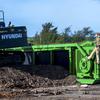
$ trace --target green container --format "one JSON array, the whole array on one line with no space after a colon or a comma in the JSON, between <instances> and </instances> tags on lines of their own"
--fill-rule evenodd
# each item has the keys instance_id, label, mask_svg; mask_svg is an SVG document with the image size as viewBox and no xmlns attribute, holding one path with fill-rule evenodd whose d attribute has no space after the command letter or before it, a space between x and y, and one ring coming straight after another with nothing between
<instances>
[{"instance_id":1,"label":"green container","mask_svg":"<svg viewBox=\"0 0 100 100\"><path fill-rule=\"evenodd\" d=\"M100 65L96 63L96 56L95 52L94 55L90 58L92 59L88 59L89 56L94 49L95 48L95 44L91 42L89 44L87 41L87 44L86 42L84 46L84 43L79 46L78 44L77 48L75 52L76 52L76 71L77 81L78 81L83 84L92 84L96 83L100 81Z\"/></svg>"}]
</instances>

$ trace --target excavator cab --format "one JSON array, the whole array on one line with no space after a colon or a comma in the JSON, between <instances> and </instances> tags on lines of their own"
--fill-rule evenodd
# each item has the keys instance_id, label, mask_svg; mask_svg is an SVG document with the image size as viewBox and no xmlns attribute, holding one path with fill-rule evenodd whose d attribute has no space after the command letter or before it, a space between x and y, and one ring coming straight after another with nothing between
<instances>
[{"instance_id":1,"label":"excavator cab","mask_svg":"<svg viewBox=\"0 0 100 100\"><path fill-rule=\"evenodd\" d=\"M0 28L6 27L5 26L4 15L4 11L2 10L0 10Z\"/></svg>"},{"instance_id":2,"label":"excavator cab","mask_svg":"<svg viewBox=\"0 0 100 100\"><path fill-rule=\"evenodd\" d=\"M3 48L1 49L5 48L20 47L28 45L27 40L27 30L25 26L11 26L11 22L10 21L7 27L5 24L4 15L4 11L2 10L0 10L0 49Z\"/></svg>"}]
</instances>

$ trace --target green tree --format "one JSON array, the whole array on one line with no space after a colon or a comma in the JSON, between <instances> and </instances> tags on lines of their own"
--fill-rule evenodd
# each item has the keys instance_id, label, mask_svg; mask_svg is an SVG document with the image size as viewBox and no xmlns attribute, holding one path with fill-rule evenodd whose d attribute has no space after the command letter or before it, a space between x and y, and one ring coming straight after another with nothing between
<instances>
[{"instance_id":1,"label":"green tree","mask_svg":"<svg viewBox=\"0 0 100 100\"><path fill-rule=\"evenodd\" d=\"M64 43L69 42L71 42L71 29L72 28L69 27L65 28L65 30L62 35L64 39Z\"/></svg>"},{"instance_id":2,"label":"green tree","mask_svg":"<svg viewBox=\"0 0 100 100\"><path fill-rule=\"evenodd\" d=\"M57 27L55 27L52 25L53 24L49 22L42 25L42 31L40 33L40 43L42 44L46 44L55 43L56 40L58 35L57 32Z\"/></svg>"},{"instance_id":3,"label":"green tree","mask_svg":"<svg viewBox=\"0 0 100 100\"><path fill-rule=\"evenodd\" d=\"M37 32L33 38L33 43L36 44L40 44L40 36Z\"/></svg>"},{"instance_id":4,"label":"green tree","mask_svg":"<svg viewBox=\"0 0 100 100\"><path fill-rule=\"evenodd\" d=\"M55 27L51 24L53 23L47 22L49 23L46 23L42 25L42 29L40 33L36 33L34 37L33 38L33 43L32 42L32 38L30 41L32 44L47 44L60 43L76 42L80 42L88 40L94 40L94 35L95 35L93 31L90 27L84 27L83 29L75 31L72 35L71 27L66 27L64 31L65 32L59 33L58 34L57 27Z\"/></svg>"},{"instance_id":5,"label":"green tree","mask_svg":"<svg viewBox=\"0 0 100 100\"><path fill-rule=\"evenodd\" d=\"M71 29L72 28L68 27L66 28L65 28L64 32L63 32L59 34L58 35L58 39L57 37L56 43L63 43L70 42L71 41L70 37Z\"/></svg>"},{"instance_id":6,"label":"green tree","mask_svg":"<svg viewBox=\"0 0 100 100\"><path fill-rule=\"evenodd\" d=\"M85 27L81 30L75 31L72 37L72 42L81 42L87 40L93 40L94 38L94 33L91 29L90 27Z\"/></svg>"}]
</instances>

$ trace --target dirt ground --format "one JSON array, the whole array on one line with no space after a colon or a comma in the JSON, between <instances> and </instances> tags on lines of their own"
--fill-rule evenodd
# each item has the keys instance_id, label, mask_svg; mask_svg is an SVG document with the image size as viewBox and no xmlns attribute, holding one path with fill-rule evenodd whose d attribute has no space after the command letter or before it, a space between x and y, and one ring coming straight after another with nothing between
<instances>
[{"instance_id":1,"label":"dirt ground","mask_svg":"<svg viewBox=\"0 0 100 100\"><path fill-rule=\"evenodd\" d=\"M100 100L100 90L99 88L100 86L96 87L96 91L93 85L93 89L90 91L86 89L90 89L90 87L82 88L82 89L78 86L76 81L76 77L72 75L69 75L65 68L64 68L60 66L47 66L43 65L45 66L9 66L0 67L0 99L3 100L91 100ZM73 87L74 85L76 87ZM94 92L92 91L94 90L95 90ZM72 87L70 87L71 85Z\"/></svg>"},{"instance_id":2,"label":"dirt ground","mask_svg":"<svg viewBox=\"0 0 100 100\"><path fill-rule=\"evenodd\" d=\"M75 76L68 75L68 73L63 67L57 66L32 66L34 67L30 66L19 66L15 67L1 67L0 70L0 86L8 88L31 88L48 87L61 86L72 85L76 83Z\"/></svg>"}]
</instances>

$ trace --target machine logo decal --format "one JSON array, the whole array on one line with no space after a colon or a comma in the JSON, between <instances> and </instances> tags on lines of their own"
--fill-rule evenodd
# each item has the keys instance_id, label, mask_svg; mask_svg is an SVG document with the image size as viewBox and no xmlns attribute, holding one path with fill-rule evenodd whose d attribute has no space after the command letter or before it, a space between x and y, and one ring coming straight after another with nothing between
<instances>
[{"instance_id":1,"label":"machine logo decal","mask_svg":"<svg viewBox=\"0 0 100 100\"><path fill-rule=\"evenodd\" d=\"M15 33L17 34L7 34L1 35L1 39L3 40L8 39L13 39L22 38L22 34L18 33L19 34Z\"/></svg>"}]
</instances>

